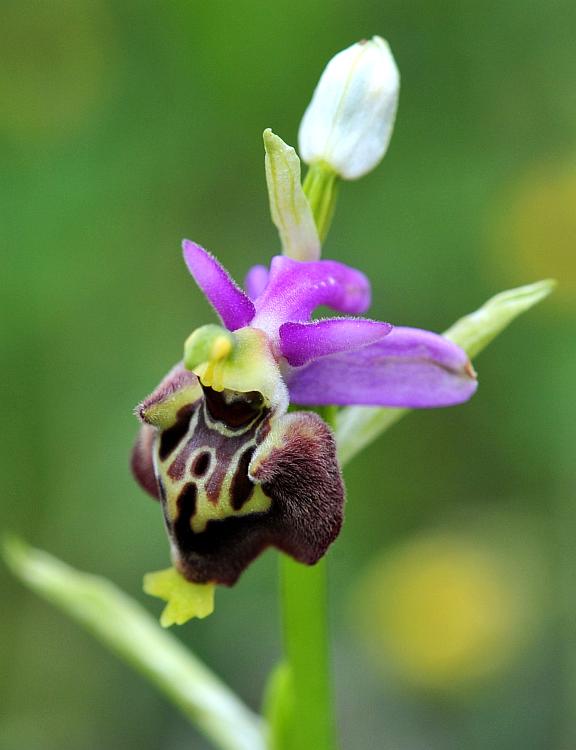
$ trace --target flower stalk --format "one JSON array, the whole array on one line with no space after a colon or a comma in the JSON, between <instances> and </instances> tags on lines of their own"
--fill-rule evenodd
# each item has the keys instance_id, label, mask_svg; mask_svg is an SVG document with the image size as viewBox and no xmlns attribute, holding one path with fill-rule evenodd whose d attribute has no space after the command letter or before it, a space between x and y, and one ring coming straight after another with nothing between
<instances>
[{"instance_id":1,"label":"flower stalk","mask_svg":"<svg viewBox=\"0 0 576 750\"><path fill-rule=\"evenodd\" d=\"M319 238L322 243L327 235L333 218L339 186L339 177L325 162L319 162L311 165L306 175L303 185L304 192L308 199L316 225Z\"/></svg>"},{"instance_id":2,"label":"flower stalk","mask_svg":"<svg viewBox=\"0 0 576 750\"><path fill-rule=\"evenodd\" d=\"M332 750L336 747L334 722L332 712L332 700L329 661L329 642L327 608L327 562L325 557L311 569L282 554L280 561L280 579L285 653L289 671L291 690L290 708L283 737L284 745L273 750L297 750L308 747L318 750Z\"/></svg>"}]
</instances>

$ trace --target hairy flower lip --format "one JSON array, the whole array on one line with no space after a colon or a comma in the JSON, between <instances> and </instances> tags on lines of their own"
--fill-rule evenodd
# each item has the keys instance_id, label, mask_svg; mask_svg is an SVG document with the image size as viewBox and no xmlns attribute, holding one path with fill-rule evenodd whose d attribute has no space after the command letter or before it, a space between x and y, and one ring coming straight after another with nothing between
<instances>
[{"instance_id":1,"label":"hairy flower lip","mask_svg":"<svg viewBox=\"0 0 576 750\"><path fill-rule=\"evenodd\" d=\"M331 431L318 415L304 412L286 414L287 405L275 411L255 394L246 394L246 398L233 398L231 410L226 395L200 386L192 373L185 379L181 365L173 369L152 395L144 401L139 411L144 421L133 455L132 468L141 486L161 502L171 543L173 564L183 577L196 584L215 583L232 586L250 562L269 546L275 546L305 564L315 564L339 533L343 517L344 489L336 454L335 440Z\"/></svg>"}]
</instances>

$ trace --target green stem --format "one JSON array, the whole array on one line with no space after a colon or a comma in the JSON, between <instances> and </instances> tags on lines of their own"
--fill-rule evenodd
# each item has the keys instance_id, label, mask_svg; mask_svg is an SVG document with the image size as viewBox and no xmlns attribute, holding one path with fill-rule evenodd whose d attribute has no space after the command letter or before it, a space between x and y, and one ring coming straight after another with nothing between
<instances>
[{"instance_id":1,"label":"green stem","mask_svg":"<svg viewBox=\"0 0 576 750\"><path fill-rule=\"evenodd\" d=\"M327 609L328 602L327 585L328 572L326 558L321 559L314 567L303 565L282 554L280 564L281 592L283 615L285 651L291 690L290 706L283 733L277 742L280 750L302 750L307 747L316 750L336 750L336 735L333 716L329 658L329 639ZM334 427L337 411L336 407L324 407L318 411L328 424Z\"/></svg>"},{"instance_id":2,"label":"green stem","mask_svg":"<svg viewBox=\"0 0 576 750\"><path fill-rule=\"evenodd\" d=\"M287 662L289 666L292 691L292 705L284 737L284 745L281 750L303 750L308 747L317 750L333 750L336 746L331 704L327 615L327 564L325 558L313 567L306 566L296 562L288 556L281 555L281 592L283 608L285 648Z\"/></svg>"},{"instance_id":3,"label":"green stem","mask_svg":"<svg viewBox=\"0 0 576 750\"><path fill-rule=\"evenodd\" d=\"M333 216L336 202L339 179L337 174L327 165L321 163L311 164L303 184L303 190L308 199L316 225L319 237L321 242L325 241Z\"/></svg>"}]
</instances>

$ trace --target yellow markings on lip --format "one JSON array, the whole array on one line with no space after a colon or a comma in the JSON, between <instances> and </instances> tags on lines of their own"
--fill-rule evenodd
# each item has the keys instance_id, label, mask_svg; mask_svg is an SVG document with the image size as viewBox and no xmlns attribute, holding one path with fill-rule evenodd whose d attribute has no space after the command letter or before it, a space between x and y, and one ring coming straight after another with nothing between
<instances>
[{"instance_id":1,"label":"yellow markings on lip","mask_svg":"<svg viewBox=\"0 0 576 750\"><path fill-rule=\"evenodd\" d=\"M197 496L197 511L191 519L190 525L193 532L198 534L204 532L209 521L216 520L223 520L233 517L239 517L256 513L264 513L270 510L272 503L271 497L266 496L259 485L255 485L251 497L237 510L232 508L230 492L231 479L227 478L224 483L217 504L210 502L204 489L199 488Z\"/></svg>"}]
</instances>

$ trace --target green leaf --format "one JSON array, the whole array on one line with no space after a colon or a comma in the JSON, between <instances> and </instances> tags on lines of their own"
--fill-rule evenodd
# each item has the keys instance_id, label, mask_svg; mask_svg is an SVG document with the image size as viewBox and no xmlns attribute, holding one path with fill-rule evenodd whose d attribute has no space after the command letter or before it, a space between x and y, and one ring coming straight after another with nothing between
<instances>
[{"instance_id":1,"label":"green leaf","mask_svg":"<svg viewBox=\"0 0 576 750\"><path fill-rule=\"evenodd\" d=\"M293 716L294 708L294 689L291 671L289 664L281 661L275 668L269 676L265 691L263 712L269 728L268 750L282 750L290 745L290 722Z\"/></svg>"},{"instance_id":2,"label":"green leaf","mask_svg":"<svg viewBox=\"0 0 576 750\"><path fill-rule=\"evenodd\" d=\"M320 258L320 241L310 205L301 185L300 161L294 149L285 143L268 128L263 135L266 154L265 160L266 176L272 219L279 232L284 255L302 261L314 261Z\"/></svg>"},{"instance_id":3,"label":"green leaf","mask_svg":"<svg viewBox=\"0 0 576 750\"><path fill-rule=\"evenodd\" d=\"M556 285L554 280L548 279L502 292L489 299L481 308L459 320L445 332L444 336L460 346L465 350L471 359L479 353L518 316L540 302L552 292Z\"/></svg>"},{"instance_id":4,"label":"green leaf","mask_svg":"<svg viewBox=\"0 0 576 750\"><path fill-rule=\"evenodd\" d=\"M29 587L81 623L112 650L142 673L153 683L217 746L226 750L265 750L264 723L242 703L238 697L174 637L161 629L152 617L134 601L107 580L75 570L47 553L32 548L19 540L11 538L4 543L4 556L10 568Z\"/></svg>"},{"instance_id":5,"label":"green leaf","mask_svg":"<svg viewBox=\"0 0 576 750\"><path fill-rule=\"evenodd\" d=\"M478 310L460 319L444 333L444 336L463 348L471 358L478 354L518 316L540 302L552 292L556 285L555 280L545 280L502 292L491 298ZM336 433L340 463L345 464L403 416L411 411L410 409L353 406L342 409L337 416Z\"/></svg>"}]
</instances>

